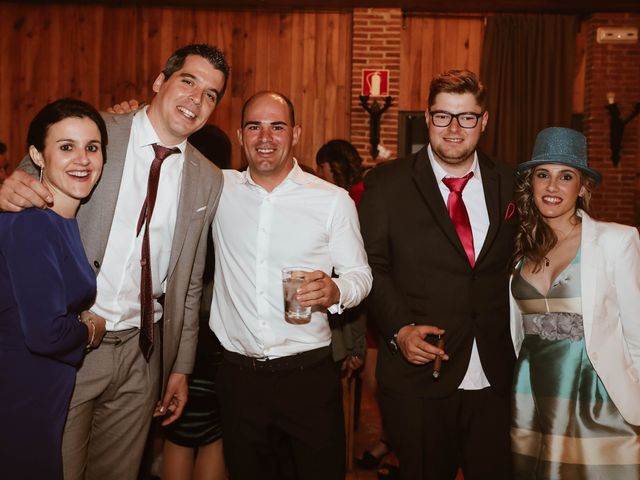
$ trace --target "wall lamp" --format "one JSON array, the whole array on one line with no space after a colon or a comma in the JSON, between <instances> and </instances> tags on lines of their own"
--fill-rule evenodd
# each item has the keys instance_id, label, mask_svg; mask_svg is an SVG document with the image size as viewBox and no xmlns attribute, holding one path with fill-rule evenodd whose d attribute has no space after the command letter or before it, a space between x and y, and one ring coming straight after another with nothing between
<instances>
[{"instance_id":1,"label":"wall lamp","mask_svg":"<svg viewBox=\"0 0 640 480\"><path fill-rule=\"evenodd\" d=\"M370 135L371 155L374 160L377 158L379 153L378 146L380 142L380 119L382 115L390 106L393 100L391 96L385 97L383 105L379 104L377 100L374 100L370 106L368 103L370 96L368 95L360 95L360 102L365 111L369 113L370 117Z\"/></svg>"},{"instance_id":2,"label":"wall lamp","mask_svg":"<svg viewBox=\"0 0 640 480\"><path fill-rule=\"evenodd\" d=\"M607 92L606 96L607 98L608 104L605 108L610 112L610 146L612 154L611 160L614 166L618 166L620 159L620 154L624 131L625 126L635 117L640 114L640 102L636 103L633 111L626 119L622 119L620 115L620 111L615 101L615 92Z\"/></svg>"}]
</instances>

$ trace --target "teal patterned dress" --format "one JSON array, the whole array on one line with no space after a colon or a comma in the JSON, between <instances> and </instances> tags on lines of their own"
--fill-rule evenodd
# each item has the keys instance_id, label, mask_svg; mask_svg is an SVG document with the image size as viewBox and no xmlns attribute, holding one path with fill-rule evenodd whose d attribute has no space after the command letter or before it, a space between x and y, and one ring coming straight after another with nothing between
<instances>
[{"instance_id":1,"label":"teal patterned dress","mask_svg":"<svg viewBox=\"0 0 640 480\"><path fill-rule=\"evenodd\" d=\"M512 294L522 314L525 335L515 370L513 399L512 444L514 463L514 478L519 479L578 479L629 480L640 479L640 428L627 423L620 414L594 369L587 355L582 319L580 281L580 250L574 259L552 284L545 297L517 272L512 280Z\"/></svg>"}]
</instances>

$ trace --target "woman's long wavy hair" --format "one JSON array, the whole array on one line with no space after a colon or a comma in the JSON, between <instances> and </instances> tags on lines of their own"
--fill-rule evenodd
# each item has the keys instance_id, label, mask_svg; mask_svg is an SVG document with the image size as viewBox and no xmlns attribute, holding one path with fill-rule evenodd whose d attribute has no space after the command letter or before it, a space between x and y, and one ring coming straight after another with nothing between
<instances>
[{"instance_id":1,"label":"woman's long wavy hair","mask_svg":"<svg viewBox=\"0 0 640 480\"><path fill-rule=\"evenodd\" d=\"M550 250L557 244L558 239L554 232L545 221L535 204L533 195L532 180L535 166L517 175L515 185L515 201L520 221L515 240L515 247L510 266L513 273L520 261L526 259L534 264L533 273L539 272L542 267ZM579 171L581 184L584 188L584 194L578 197L576 204L576 209L580 209L588 213L591 195L596 182L591 177Z\"/></svg>"}]
</instances>

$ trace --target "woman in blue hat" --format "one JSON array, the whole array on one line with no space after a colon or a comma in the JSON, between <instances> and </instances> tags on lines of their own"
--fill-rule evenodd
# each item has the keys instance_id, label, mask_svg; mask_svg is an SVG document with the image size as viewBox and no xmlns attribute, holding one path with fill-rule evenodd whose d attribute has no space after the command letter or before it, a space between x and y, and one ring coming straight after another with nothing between
<instances>
[{"instance_id":1,"label":"woman in blue hat","mask_svg":"<svg viewBox=\"0 0 640 480\"><path fill-rule=\"evenodd\" d=\"M516 202L521 222L516 239L511 286L511 331L518 359L515 372L512 435L515 478L540 479L640 479L640 304L640 240L636 228L596 221L587 214L592 189L602 177L587 165L587 144L585 136L573 129L546 128L538 134L531 159L517 167Z\"/></svg>"}]
</instances>

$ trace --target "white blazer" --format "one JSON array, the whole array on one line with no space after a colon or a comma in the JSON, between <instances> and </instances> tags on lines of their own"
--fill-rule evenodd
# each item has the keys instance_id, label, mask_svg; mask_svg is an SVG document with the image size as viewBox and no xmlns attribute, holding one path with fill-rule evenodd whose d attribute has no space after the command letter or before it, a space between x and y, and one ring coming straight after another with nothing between
<instances>
[{"instance_id":1,"label":"white blazer","mask_svg":"<svg viewBox=\"0 0 640 480\"><path fill-rule=\"evenodd\" d=\"M618 224L595 221L580 209L577 214L582 217L581 257L581 295L585 342L588 357L611 398L625 420L633 425L640 425L640 239L636 228ZM510 290L511 316L511 332L516 356L519 352L524 336L521 314Z\"/></svg>"}]
</instances>

